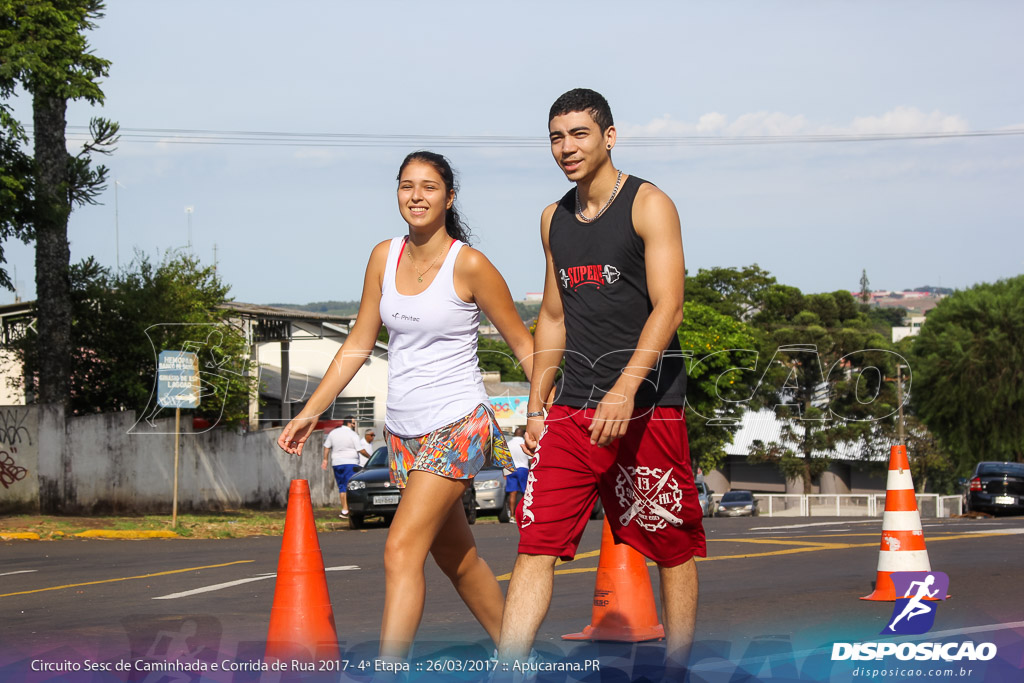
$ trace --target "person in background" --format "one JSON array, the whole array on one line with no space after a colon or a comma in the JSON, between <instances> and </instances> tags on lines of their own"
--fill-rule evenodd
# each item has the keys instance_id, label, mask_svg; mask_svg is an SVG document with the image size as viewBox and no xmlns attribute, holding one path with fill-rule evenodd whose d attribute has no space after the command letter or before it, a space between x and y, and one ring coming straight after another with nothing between
<instances>
[{"instance_id":1,"label":"person in background","mask_svg":"<svg viewBox=\"0 0 1024 683\"><path fill-rule=\"evenodd\" d=\"M356 422L354 416L345 416L343 424L330 432L324 441L324 448L322 469L327 470L329 457L339 491L339 495L342 509L340 515L343 519L348 517L349 513L347 502L347 485L360 463L361 442L355 430Z\"/></svg>"},{"instance_id":2,"label":"person in background","mask_svg":"<svg viewBox=\"0 0 1024 683\"><path fill-rule=\"evenodd\" d=\"M516 469L506 477L506 485L505 489L509 498L509 508L514 522L518 518L517 506L522 494L525 490L529 469L529 453L524 449L525 443L524 437L525 427L520 426L515 428L513 436L508 442L509 449Z\"/></svg>"},{"instance_id":3,"label":"person in background","mask_svg":"<svg viewBox=\"0 0 1024 683\"><path fill-rule=\"evenodd\" d=\"M374 449L372 444L375 438L375 433L373 429L367 429L364 433L364 437L361 443L361 449L359 455L359 466L364 467L369 459L372 455Z\"/></svg>"}]
</instances>

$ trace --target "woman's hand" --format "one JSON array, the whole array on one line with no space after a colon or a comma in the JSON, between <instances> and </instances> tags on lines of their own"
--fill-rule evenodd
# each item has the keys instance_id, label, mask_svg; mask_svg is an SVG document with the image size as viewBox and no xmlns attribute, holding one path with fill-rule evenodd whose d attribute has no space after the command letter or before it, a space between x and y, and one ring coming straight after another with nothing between
<instances>
[{"instance_id":1,"label":"woman's hand","mask_svg":"<svg viewBox=\"0 0 1024 683\"><path fill-rule=\"evenodd\" d=\"M303 446L306 441L315 428L317 421L315 417L304 417L298 416L290 421L282 431L277 443L286 452L294 455L301 456Z\"/></svg>"}]
</instances>

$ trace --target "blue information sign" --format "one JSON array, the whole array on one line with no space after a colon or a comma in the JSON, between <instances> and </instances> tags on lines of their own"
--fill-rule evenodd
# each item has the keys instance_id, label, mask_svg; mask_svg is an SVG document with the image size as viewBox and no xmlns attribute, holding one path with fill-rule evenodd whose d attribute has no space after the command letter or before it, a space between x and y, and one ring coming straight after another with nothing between
<instances>
[{"instance_id":1,"label":"blue information sign","mask_svg":"<svg viewBox=\"0 0 1024 683\"><path fill-rule=\"evenodd\" d=\"M157 400L159 406L175 408L198 408L200 401L200 387L198 357L195 353L180 351L167 350L159 353L157 383Z\"/></svg>"}]
</instances>

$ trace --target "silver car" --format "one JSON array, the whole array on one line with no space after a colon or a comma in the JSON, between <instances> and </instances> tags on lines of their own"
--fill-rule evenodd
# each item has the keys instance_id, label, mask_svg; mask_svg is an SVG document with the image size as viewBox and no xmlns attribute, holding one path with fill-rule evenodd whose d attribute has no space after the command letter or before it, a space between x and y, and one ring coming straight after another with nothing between
<instances>
[{"instance_id":1,"label":"silver car","mask_svg":"<svg viewBox=\"0 0 1024 683\"><path fill-rule=\"evenodd\" d=\"M716 516L722 517L745 516L758 516L757 502L754 498L752 492L748 490L731 490L724 494L718 505Z\"/></svg>"},{"instance_id":2,"label":"silver car","mask_svg":"<svg viewBox=\"0 0 1024 683\"><path fill-rule=\"evenodd\" d=\"M477 509L482 512L496 512L500 514L505 509L507 495L505 490L506 482L506 476L501 468L489 465L478 472L474 480L474 487L476 495Z\"/></svg>"},{"instance_id":3,"label":"silver car","mask_svg":"<svg viewBox=\"0 0 1024 683\"><path fill-rule=\"evenodd\" d=\"M713 497L714 491L708 488L703 478L698 478L695 482L698 494L698 498L702 511L703 517L710 517L714 516L715 510L715 503Z\"/></svg>"}]
</instances>

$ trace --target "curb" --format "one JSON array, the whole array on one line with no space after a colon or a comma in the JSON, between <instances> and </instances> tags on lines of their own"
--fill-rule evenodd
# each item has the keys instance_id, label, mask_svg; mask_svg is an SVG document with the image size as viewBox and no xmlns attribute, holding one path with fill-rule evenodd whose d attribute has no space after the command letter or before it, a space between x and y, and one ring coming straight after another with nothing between
<instances>
[{"instance_id":1,"label":"curb","mask_svg":"<svg viewBox=\"0 0 1024 683\"><path fill-rule=\"evenodd\" d=\"M39 534L32 532L14 532L10 533L0 533L0 540L8 541L9 540L40 540Z\"/></svg>"},{"instance_id":2,"label":"curb","mask_svg":"<svg viewBox=\"0 0 1024 683\"><path fill-rule=\"evenodd\" d=\"M146 531L120 530L107 530L96 529L72 534L76 537L89 538L134 539L173 538L180 538L179 534L171 531L162 530Z\"/></svg>"}]
</instances>

